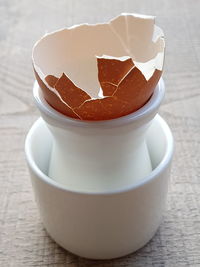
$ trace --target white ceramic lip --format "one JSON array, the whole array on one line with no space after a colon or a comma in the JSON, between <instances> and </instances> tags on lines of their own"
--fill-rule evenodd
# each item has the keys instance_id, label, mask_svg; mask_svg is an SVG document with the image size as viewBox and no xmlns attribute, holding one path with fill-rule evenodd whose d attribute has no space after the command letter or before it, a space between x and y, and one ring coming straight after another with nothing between
<instances>
[{"instance_id":1,"label":"white ceramic lip","mask_svg":"<svg viewBox=\"0 0 200 267\"><path fill-rule=\"evenodd\" d=\"M157 114L156 118L159 122L161 125L166 136L167 143L166 148L165 154L164 154L163 158L157 167L147 176L138 182L133 184L132 186L129 186L119 190L106 191L102 192L85 192L73 190L69 190L63 186L47 176L46 174L42 172L36 164L33 158L31 147L31 142L32 136L37 129L38 125L38 124L42 122L39 120L33 125L28 134L26 138L25 145L25 151L26 157L29 167L37 177L37 178L50 185L66 192L70 192L74 194L79 194L87 196L88 195L96 195L100 196L118 194L124 193L130 191L132 191L140 187L142 187L149 183L153 180L160 176L170 164L172 159L174 148L174 143L172 134L169 127L165 121L158 115Z\"/></svg>"},{"instance_id":2,"label":"white ceramic lip","mask_svg":"<svg viewBox=\"0 0 200 267\"><path fill-rule=\"evenodd\" d=\"M165 92L165 88L163 79L161 78L158 83L155 89L153 94L147 103L142 107L138 110L130 114L115 119L95 121L82 121L79 119L75 119L68 117L57 111L48 104L44 98L41 91L36 81L33 88L33 93L36 104L42 115L43 114L52 121L59 127L64 129L68 125L79 127L92 127L96 128L100 127L107 128L117 127L123 125L135 122L142 124L146 121L148 121L150 116L152 117L156 114L159 107L164 97Z\"/></svg>"}]
</instances>

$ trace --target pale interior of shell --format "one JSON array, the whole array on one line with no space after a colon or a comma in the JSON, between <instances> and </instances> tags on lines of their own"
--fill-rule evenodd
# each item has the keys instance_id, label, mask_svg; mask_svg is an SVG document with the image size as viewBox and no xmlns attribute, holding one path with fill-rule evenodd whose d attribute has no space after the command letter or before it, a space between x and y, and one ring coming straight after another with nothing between
<instances>
[{"instance_id":1,"label":"pale interior of shell","mask_svg":"<svg viewBox=\"0 0 200 267\"><path fill-rule=\"evenodd\" d=\"M155 17L135 14L123 14L106 23L91 25L87 24L77 25L70 28L60 30L50 34L47 34L35 44L32 55L34 68L42 80L50 90L52 90L45 80L45 76L53 75L59 78L64 73L78 87L85 91L93 98L103 97L98 78L97 57L112 58L123 60L128 57L132 58L135 65L143 74L147 81L150 79L156 69L162 70L164 57L164 38L162 30L154 24Z\"/></svg>"}]
</instances>

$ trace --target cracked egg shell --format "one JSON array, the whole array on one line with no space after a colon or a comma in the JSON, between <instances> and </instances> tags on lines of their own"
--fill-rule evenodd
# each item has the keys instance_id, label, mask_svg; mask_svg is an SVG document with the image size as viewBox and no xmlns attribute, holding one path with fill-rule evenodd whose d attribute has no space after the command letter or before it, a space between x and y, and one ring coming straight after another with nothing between
<instances>
[{"instance_id":1,"label":"cracked egg shell","mask_svg":"<svg viewBox=\"0 0 200 267\"><path fill-rule=\"evenodd\" d=\"M85 120L105 120L117 118L126 115L135 111L144 105L150 98L162 74L165 44L162 30L154 24L154 17L135 14L123 14L106 23L93 25L85 24L75 26L57 31L46 35L34 45L32 57L34 70L36 78L46 100L53 108L67 116L74 118Z\"/></svg>"}]
</instances>

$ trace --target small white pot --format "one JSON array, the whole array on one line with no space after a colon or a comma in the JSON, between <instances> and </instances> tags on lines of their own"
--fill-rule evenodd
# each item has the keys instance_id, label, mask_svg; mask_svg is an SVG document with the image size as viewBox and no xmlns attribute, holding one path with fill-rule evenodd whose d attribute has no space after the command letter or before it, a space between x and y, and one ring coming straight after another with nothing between
<instances>
[{"instance_id":1,"label":"small white pot","mask_svg":"<svg viewBox=\"0 0 200 267\"><path fill-rule=\"evenodd\" d=\"M61 184L48 177L49 162L53 141L52 136L43 120L39 119L32 127L29 132L26 139L25 150L35 195L45 227L52 238L64 248L80 256L95 259L109 259L123 256L132 252L144 246L152 237L160 224L167 194L168 181L173 151L173 139L169 128L164 120L160 117L156 116L152 124L147 132L147 143L153 167L153 171L142 179L129 185L125 188L121 189L113 189L106 193L88 192L77 190L70 190Z\"/></svg>"},{"instance_id":2,"label":"small white pot","mask_svg":"<svg viewBox=\"0 0 200 267\"><path fill-rule=\"evenodd\" d=\"M106 121L82 121L70 118L62 114L51 108L45 100L37 83L34 88L34 97L41 114L53 136L53 145L48 173L49 177L62 184L67 188L71 190L81 190L87 192L105 192L107 191L121 189L133 184L147 175L152 171L151 162L146 144L145 138L146 132L158 110L164 95L165 90L163 80L161 79L152 96L148 102L141 108L137 111L129 115L115 119Z\"/></svg>"}]
</instances>

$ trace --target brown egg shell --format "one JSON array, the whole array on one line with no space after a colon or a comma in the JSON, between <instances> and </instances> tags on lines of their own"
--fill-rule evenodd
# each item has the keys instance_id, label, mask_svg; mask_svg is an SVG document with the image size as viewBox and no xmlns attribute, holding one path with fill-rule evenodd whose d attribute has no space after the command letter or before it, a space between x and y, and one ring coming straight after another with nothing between
<instances>
[{"instance_id":1,"label":"brown egg shell","mask_svg":"<svg viewBox=\"0 0 200 267\"><path fill-rule=\"evenodd\" d=\"M35 45L33 51L33 65L36 78L42 90L44 97L53 108L67 116L84 120L106 120L120 117L131 113L142 107L148 100L151 96L160 78L162 73L164 54L164 42L162 30L158 27L154 25L154 17L134 14L123 14L107 23L92 25L85 24L62 30L46 35L39 41Z\"/></svg>"},{"instance_id":2,"label":"brown egg shell","mask_svg":"<svg viewBox=\"0 0 200 267\"><path fill-rule=\"evenodd\" d=\"M62 102L56 94L50 90L40 78L36 71L35 72L35 68L34 70L35 76L37 81L39 85L42 90L44 97L50 106L51 106L56 110L65 115L73 118L80 119L74 112L72 109Z\"/></svg>"}]
</instances>

